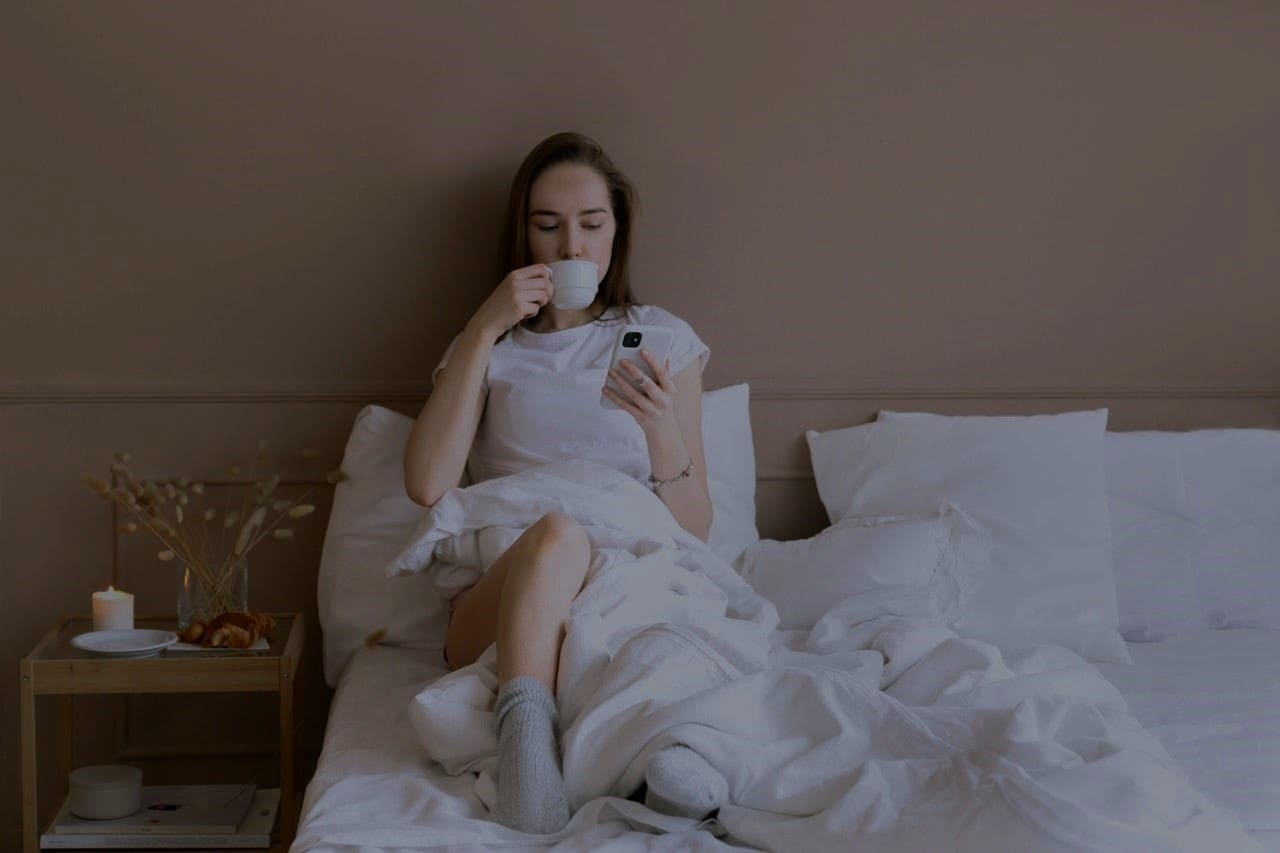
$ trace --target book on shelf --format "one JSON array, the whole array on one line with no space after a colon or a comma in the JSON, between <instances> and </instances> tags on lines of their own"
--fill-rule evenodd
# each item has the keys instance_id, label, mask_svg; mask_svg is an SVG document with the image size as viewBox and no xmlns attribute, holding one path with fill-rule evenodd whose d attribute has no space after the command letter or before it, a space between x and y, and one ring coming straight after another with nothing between
<instances>
[{"instance_id":1,"label":"book on shelf","mask_svg":"<svg viewBox=\"0 0 1280 853\"><path fill-rule=\"evenodd\" d=\"M132 814L118 819L100 820L80 818L69 812L55 820L53 830L59 834L159 833L174 834L219 834L236 832L250 805L255 788L253 784L221 784L217 785L174 785L141 787L141 808Z\"/></svg>"},{"instance_id":2,"label":"book on shelf","mask_svg":"<svg viewBox=\"0 0 1280 853\"><path fill-rule=\"evenodd\" d=\"M65 800L49 831L40 836L41 849L171 849L194 848L236 849L265 848L271 846L271 833L279 806L280 789L252 789L252 799L240 824L229 832L176 832L162 831L86 833L59 833L55 831L59 821L71 816L69 810L69 799Z\"/></svg>"}]
</instances>

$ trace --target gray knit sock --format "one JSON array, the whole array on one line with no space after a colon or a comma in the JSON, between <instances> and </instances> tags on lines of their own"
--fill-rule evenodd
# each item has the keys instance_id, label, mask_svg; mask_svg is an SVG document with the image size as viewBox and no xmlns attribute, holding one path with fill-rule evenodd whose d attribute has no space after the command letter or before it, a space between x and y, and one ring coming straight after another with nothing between
<instances>
[{"instance_id":1,"label":"gray knit sock","mask_svg":"<svg viewBox=\"0 0 1280 853\"><path fill-rule=\"evenodd\" d=\"M567 824L570 816L560 762L558 735L558 715L554 699L547 687L535 678L520 676L507 681L499 691L495 706L495 715L498 737L498 756L497 801L493 810L495 818L507 827L526 832L543 834L557 832Z\"/></svg>"},{"instance_id":2,"label":"gray knit sock","mask_svg":"<svg viewBox=\"0 0 1280 853\"><path fill-rule=\"evenodd\" d=\"M712 811L723 805L728 800L728 784L724 776L695 751L682 744L676 744L657 751L648 759L645 776L647 787L645 805L661 813L697 819L705 818Z\"/></svg>"}]
</instances>

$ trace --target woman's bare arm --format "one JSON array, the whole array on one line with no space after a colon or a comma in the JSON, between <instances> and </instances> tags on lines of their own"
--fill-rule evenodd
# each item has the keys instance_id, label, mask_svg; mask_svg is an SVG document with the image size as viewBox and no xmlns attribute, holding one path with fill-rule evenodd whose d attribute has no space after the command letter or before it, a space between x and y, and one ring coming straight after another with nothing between
<instances>
[{"instance_id":1,"label":"woman's bare arm","mask_svg":"<svg viewBox=\"0 0 1280 853\"><path fill-rule=\"evenodd\" d=\"M701 364L690 364L674 377L668 374L668 365L660 364L648 350L641 349L640 355L652 370L655 380L649 381L630 360L624 359L619 370L610 370L602 395L633 416L645 434L649 454L651 475L659 481L674 480L658 489L658 495L682 527L704 541L708 540L713 520L713 508L710 501L701 428L701 399L702 391ZM690 475L676 479L689 466Z\"/></svg>"},{"instance_id":2,"label":"woman's bare arm","mask_svg":"<svg viewBox=\"0 0 1280 853\"><path fill-rule=\"evenodd\" d=\"M649 436L649 450L653 475L659 479L670 478L681 472L689 461L693 464L692 476L660 489L658 494L681 526L705 542L709 537L713 516L706 471L701 424L701 400L702 392L701 367L695 363L671 379L675 387L676 409L679 431L662 436Z\"/></svg>"},{"instance_id":3,"label":"woman's bare arm","mask_svg":"<svg viewBox=\"0 0 1280 853\"><path fill-rule=\"evenodd\" d=\"M413 501L427 507L434 505L446 491L458 485L483 412L485 401L482 383L494 345L495 336L468 324L459 339L455 350L413 426L406 448L404 462L406 492Z\"/></svg>"},{"instance_id":4,"label":"woman's bare arm","mask_svg":"<svg viewBox=\"0 0 1280 853\"><path fill-rule=\"evenodd\" d=\"M406 493L416 502L429 507L434 505L445 492L459 484L485 405L482 385L492 351L499 336L518 322L537 313L549 300L553 292L549 268L543 264L535 264L511 271L474 314L459 337L455 350L413 427L406 448L404 464Z\"/></svg>"}]
</instances>

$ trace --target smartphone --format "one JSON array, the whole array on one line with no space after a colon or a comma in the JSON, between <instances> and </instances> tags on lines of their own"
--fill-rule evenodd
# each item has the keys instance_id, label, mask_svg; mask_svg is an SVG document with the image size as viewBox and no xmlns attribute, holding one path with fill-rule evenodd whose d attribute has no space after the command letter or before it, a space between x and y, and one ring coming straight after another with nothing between
<instances>
[{"instance_id":1,"label":"smartphone","mask_svg":"<svg viewBox=\"0 0 1280 853\"><path fill-rule=\"evenodd\" d=\"M640 353L640 349L646 349L654 356L658 364L664 364L669 355L673 339L673 331L667 326L628 324L621 328L615 341L609 367L625 372L621 365L623 360L633 361L640 370L652 380L656 379L653 371ZM620 409L613 401L602 395L600 404L605 408ZM605 383L611 386L607 373Z\"/></svg>"}]
</instances>

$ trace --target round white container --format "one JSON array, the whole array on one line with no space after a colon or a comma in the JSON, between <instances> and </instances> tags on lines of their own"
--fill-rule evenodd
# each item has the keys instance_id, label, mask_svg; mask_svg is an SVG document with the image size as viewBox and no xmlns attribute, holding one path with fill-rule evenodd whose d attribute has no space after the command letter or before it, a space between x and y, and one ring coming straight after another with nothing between
<instances>
[{"instance_id":1,"label":"round white container","mask_svg":"<svg viewBox=\"0 0 1280 853\"><path fill-rule=\"evenodd\" d=\"M86 819L114 819L131 815L141 808L142 770L124 765L94 765L78 768L69 774L70 793L69 798L69 811L78 817Z\"/></svg>"}]
</instances>

